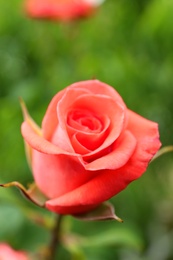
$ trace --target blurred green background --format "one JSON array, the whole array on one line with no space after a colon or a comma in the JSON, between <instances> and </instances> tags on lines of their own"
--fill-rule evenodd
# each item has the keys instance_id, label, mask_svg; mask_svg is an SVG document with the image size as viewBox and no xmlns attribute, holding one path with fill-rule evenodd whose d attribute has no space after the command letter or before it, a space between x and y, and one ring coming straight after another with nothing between
<instances>
[{"instance_id":1,"label":"blurred green background","mask_svg":"<svg viewBox=\"0 0 173 260\"><path fill-rule=\"evenodd\" d=\"M48 104L55 93L72 83L77 81L90 79L94 77L115 87L122 96L128 107L147 118L159 123L161 139L163 146L173 144L173 0L106 0L95 15L87 19L67 24L48 22L28 19L23 11L23 1L15 0L9 1L1 0L0 5L0 182L6 182L16 180L26 185L32 182L32 175L26 162L20 128L23 119L18 99L19 96L23 97L33 118L40 124ZM86 242L78 247L61 248L60 259L117 260L166 260L173 259L173 155L170 153L158 159L150 165L146 173L126 189L111 200L115 206L117 215L125 220L123 224L111 221L107 222L84 223L69 217L64 221L65 230L69 228L76 233L89 238ZM37 208L24 200L15 188L0 190L0 241L8 241L14 248L32 251L49 243L50 238L49 232L43 227L34 222L32 212L53 218L53 214Z\"/></svg>"}]
</instances>

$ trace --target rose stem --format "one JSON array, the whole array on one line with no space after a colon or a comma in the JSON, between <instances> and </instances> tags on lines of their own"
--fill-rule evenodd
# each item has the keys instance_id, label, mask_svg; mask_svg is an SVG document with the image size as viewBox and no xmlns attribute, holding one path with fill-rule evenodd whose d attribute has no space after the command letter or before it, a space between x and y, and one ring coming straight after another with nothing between
<instances>
[{"instance_id":1,"label":"rose stem","mask_svg":"<svg viewBox=\"0 0 173 260\"><path fill-rule=\"evenodd\" d=\"M57 249L60 243L60 228L62 219L62 215L56 215L55 225L54 226L52 230L52 234L50 244L48 248L49 254L47 258L45 259L48 260L54 260L56 255Z\"/></svg>"}]
</instances>

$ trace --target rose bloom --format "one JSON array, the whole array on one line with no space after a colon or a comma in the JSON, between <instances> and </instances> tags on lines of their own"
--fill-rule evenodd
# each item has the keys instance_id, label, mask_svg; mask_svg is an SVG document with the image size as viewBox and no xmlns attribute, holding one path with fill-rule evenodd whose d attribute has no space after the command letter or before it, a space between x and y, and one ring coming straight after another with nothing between
<instances>
[{"instance_id":1,"label":"rose bloom","mask_svg":"<svg viewBox=\"0 0 173 260\"><path fill-rule=\"evenodd\" d=\"M0 260L29 260L29 258L27 256L25 252L20 251L16 251L11 248L8 244L4 243L0 243Z\"/></svg>"},{"instance_id":2,"label":"rose bloom","mask_svg":"<svg viewBox=\"0 0 173 260\"><path fill-rule=\"evenodd\" d=\"M158 127L157 123L148 120L128 109L125 104L120 95L110 86L97 80L90 80L73 84L56 94L49 105L42 122L42 127L39 131L32 120L25 120L22 125L21 129L23 137L30 148L31 152L31 165L35 181L38 187L48 199L44 205L50 210L62 214L73 214L85 212L93 208L112 197L124 189L132 181L140 177L145 171L150 161L158 150L160 146Z\"/></svg>"},{"instance_id":3,"label":"rose bloom","mask_svg":"<svg viewBox=\"0 0 173 260\"><path fill-rule=\"evenodd\" d=\"M30 17L57 20L64 20L64 21L87 16L93 13L96 9L104 0L26 0L25 7L25 9L27 13Z\"/></svg>"}]
</instances>

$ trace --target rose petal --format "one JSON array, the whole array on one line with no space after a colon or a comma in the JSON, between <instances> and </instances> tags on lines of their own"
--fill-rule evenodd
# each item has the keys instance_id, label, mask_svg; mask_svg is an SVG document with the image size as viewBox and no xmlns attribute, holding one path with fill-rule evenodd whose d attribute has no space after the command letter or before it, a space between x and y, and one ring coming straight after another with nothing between
<instances>
[{"instance_id":1,"label":"rose petal","mask_svg":"<svg viewBox=\"0 0 173 260\"><path fill-rule=\"evenodd\" d=\"M58 103L61 99L65 92L65 90L61 90L63 91L58 92L53 98L50 103L48 107L42 122L42 126L43 136L48 140L50 140L52 138L52 134L53 134L58 124L57 111L57 105Z\"/></svg>"},{"instance_id":2,"label":"rose petal","mask_svg":"<svg viewBox=\"0 0 173 260\"><path fill-rule=\"evenodd\" d=\"M117 91L110 86L98 80L86 80L88 81L83 81L72 84L68 87L71 89L78 89L79 87L84 90L84 89L89 92L95 95L98 95L98 92L101 95L108 96L115 100L117 102L121 104L122 104L122 106L126 107L126 106L123 100Z\"/></svg>"},{"instance_id":3,"label":"rose petal","mask_svg":"<svg viewBox=\"0 0 173 260\"><path fill-rule=\"evenodd\" d=\"M75 151L80 154L83 155L91 152L91 150L90 150L84 146L82 145L80 141L78 141L77 136L76 134L71 137L71 142L74 147L75 147Z\"/></svg>"},{"instance_id":4,"label":"rose petal","mask_svg":"<svg viewBox=\"0 0 173 260\"><path fill-rule=\"evenodd\" d=\"M125 131L118 141L114 143L111 147L111 151L109 152L104 156L102 156L95 160L89 163L84 163L84 166L86 170L93 170L110 169L114 170L119 168L126 164L129 159L132 155L135 149L136 145L136 140L134 136L128 131ZM86 157L84 154L83 159L87 161L87 155Z\"/></svg>"},{"instance_id":5,"label":"rose petal","mask_svg":"<svg viewBox=\"0 0 173 260\"><path fill-rule=\"evenodd\" d=\"M59 125L58 125L55 132L52 137L51 142L51 143L55 145L63 150L65 151L63 152L75 153L75 151L72 145L72 143L66 131L67 130L65 130Z\"/></svg>"},{"instance_id":6,"label":"rose petal","mask_svg":"<svg viewBox=\"0 0 173 260\"><path fill-rule=\"evenodd\" d=\"M33 149L33 158L32 165L34 178L36 182L38 187L46 196L50 198L54 198L60 196L65 193L67 193L89 181L89 180L98 174L95 172L90 172L86 171L80 163L69 156L63 155L57 155L59 156L54 155L44 154L37 151Z\"/></svg>"},{"instance_id":7,"label":"rose petal","mask_svg":"<svg viewBox=\"0 0 173 260\"><path fill-rule=\"evenodd\" d=\"M137 141L137 145L136 149L127 166L126 165L126 170L128 173L128 178L129 180L133 180L140 177L145 170L147 168L148 164L154 155L159 149L161 145L161 143L159 139L158 124L149 120L146 119L141 116L130 110L128 110L128 116L129 120L127 128L135 137Z\"/></svg>"},{"instance_id":8,"label":"rose petal","mask_svg":"<svg viewBox=\"0 0 173 260\"><path fill-rule=\"evenodd\" d=\"M91 207L96 206L106 200L115 195L122 190L128 185L124 172L111 170L102 170L99 175L83 185L72 191L63 195L63 196L50 200L46 201L46 207L50 210L60 214L75 214L84 212Z\"/></svg>"},{"instance_id":9,"label":"rose petal","mask_svg":"<svg viewBox=\"0 0 173 260\"><path fill-rule=\"evenodd\" d=\"M21 127L21 131L22 135L25 140L31 147L31 148L46 154L50 154L54 155L61 154L66 154L76 156L80 156L77 154L71 153L67 151L67 152L63 150L55 145L51 143L41 136L38 135L34 130L27 122L23 122Z\"/></svg>"},{"instance_id":10,"label":"rose petal","mask_svg":"<svg viewBox=\"0 0 173 260\"><path fill-rule=\"evenodd\" d=\"M71 206L62 206L57 203L56 199L54 199L46 201L45 206L47 209L53 212L60 214L69 215L73 215L87 212L97 207L100 204L88 205L79 205L79 204Z\"/></svg>"}]
</instances>

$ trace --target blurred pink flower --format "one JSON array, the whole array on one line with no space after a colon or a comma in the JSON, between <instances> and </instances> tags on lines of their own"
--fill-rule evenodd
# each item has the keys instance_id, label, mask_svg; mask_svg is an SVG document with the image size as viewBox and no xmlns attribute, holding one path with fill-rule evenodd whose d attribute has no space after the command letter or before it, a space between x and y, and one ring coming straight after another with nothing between
<instances>
[{"instance_id":1,"label":"blurred pink flower","mask_svg":"<svg viewBox=\"0 0 173 260\"><path fill-rule=\"evenodd\" d=\"M29 260L29 259L26 253L21 251L17 251L11 248L8 244L4 243L0 243L0 260Z\"/></svg>"},{"instance_id":2,"label":"blurred pink flower","mask_svg":"<svg viewBox=\"0 0 173 260\"><path fill-rule=\"evenodd\" d=\"M28 15L33 18L38 18L55 20L59 20L66 21L75 19L88 16L92 14L96 9L104 0L26 0L25 5L25 9Z\"/></svg>"}]
</instances>

